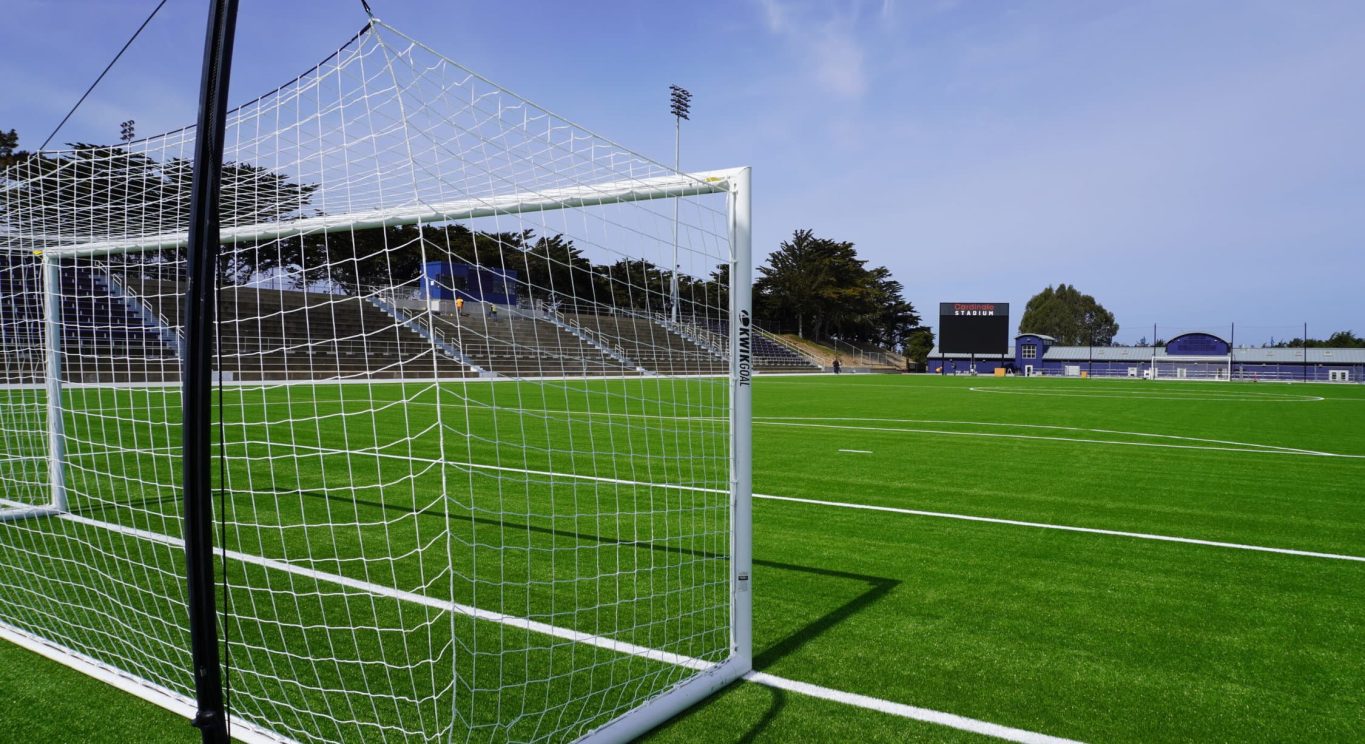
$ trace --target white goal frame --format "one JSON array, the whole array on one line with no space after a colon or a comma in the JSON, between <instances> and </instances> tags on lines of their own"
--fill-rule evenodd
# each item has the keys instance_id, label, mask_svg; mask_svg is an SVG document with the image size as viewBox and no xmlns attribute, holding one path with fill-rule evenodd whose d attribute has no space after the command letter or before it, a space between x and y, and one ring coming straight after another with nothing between
<instances>
[{"instance_id":1,"label":"white goal frame","mask_svg":"<svg viewBox=\"0 0 1365 744\"><path fill-rule=\"evenodd\" d=\"M1170 355L1154 357L1151 367L1151 379L1225 382L1232 380L1232 369L1233 363L1232 354L1226 355ZM1162 367L1169 368L1174 365L1178 370L1182 364L1187 365L1199 365L1206 368L1212 367L1215 373L1212 377L1203 375L1186 377L1177 375L1179 373L1162 374Z\"/></svg>"},{"instance_id":2,"label":"white goal frame","mask_svg":"<svg viewBox=\"0 0 1365 744\"><path fill-rule=\"evenodd\" d=\"M265 240L355 229L440 223L492 216L714 194L726 194L730 251L729 325L730 459L729 503L730 523L730 655L716 664L662 652L624 650L698 672L583 736L579 741L627 743L752 671L752 435L752 264L750 167L732 169L692 173L424 205L223 228L220 242ZM179 232L140 239L53 245L42 250L46 410L51 499L47 505L21 505L0 496L0 522L45 517L69 518L62 472L65 468L61 368L62 313L61 259L184 247L189 238ZM147 679L134 680L69 648L13 630L0 622L0 637L21 643L149 701L192 718L196 711L194 702ZM274 740L277 736L234 719L235 732L246 733L251 740ZM613 643L593 636L588 642Z\"/></svg>"},{"instance_id":3,"label":"white goal frame","mask_svg":"<svg viewBox=\"0 0 1365 744\"><path fill-rule=\"evenodd\" d=\"M4 492L0 490L0 522L59 515L67 512L67 500L64 476L65 456L65 435L61 404L62 395L61 372L61 334L57 331L62 315L60 283L60 267L56 259L43 255L41 267L44 297L43 310L44 372L46 435L50 501L46 504L21 504L6 498Z\"/></svg>"}]
</instances>

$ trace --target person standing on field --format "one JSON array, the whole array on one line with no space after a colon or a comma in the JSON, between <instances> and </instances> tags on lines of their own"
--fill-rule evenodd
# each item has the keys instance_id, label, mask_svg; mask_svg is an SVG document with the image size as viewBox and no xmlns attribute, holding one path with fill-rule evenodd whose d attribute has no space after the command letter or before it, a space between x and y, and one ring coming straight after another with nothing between
<instances>
[{"instance_id":1,"label":"person standing on field","mask_svg":"<svg viewBox=\"0 0 1365 744\"><path fill-rule=\"evenodd\" d=\"M833 371L836 375L841 373L841 362L839 358L835 358L832 364Z\"/></svg>"}]
</instances>

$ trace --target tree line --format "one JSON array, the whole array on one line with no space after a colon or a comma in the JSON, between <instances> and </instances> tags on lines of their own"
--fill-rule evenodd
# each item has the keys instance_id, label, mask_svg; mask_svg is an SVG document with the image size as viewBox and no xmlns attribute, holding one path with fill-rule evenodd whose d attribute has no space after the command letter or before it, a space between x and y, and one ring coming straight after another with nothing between
<instances>
[{"instance_id":1,"label":"tree line","mask_svg":"<svg viewBox=\"0 0 1365 744\"><path fill-rule=\"evenodd\" d=\"M913 305L904 297L902 284L883 266L870 267L858 255L853 243L817 237L812 231L798 229L769 256L766 264L758 267L754 291L755 315L763 326L795 331L801 337L873 344L894 349L906 347L914 336L920 336L919 347L926 338L932 347L932 330L922 326L920 317Z\"/></svg>"},{"instance_id":2,"label":"tree line","mask_svg":"<svg viewBox=\"0 0 1365 744\"><path fill-rule=\"evenodd\" d=\"M1325 339L1307 338L1309 339L1297 338L1277 341L1273 340L1265 346L1272 348L1365 348L1365 338L1356 335L1350 330L1343 330L1334 333Z\"/></svg>"},{"instance_id":3,"label":"tree line","mask_svg":"<svg viewBox=\"0 0 1365 744\"><path fill-rule=\"evenodd\" d=\"M262 245L225 243L219 254L218 277L225 286L267 281L276 286L354 294L372 285L405 286L419 281L427 261L464 263L498 271L526 297L587 302L661 312L672 302L669 269L643 259L627 258L596 265L565 235L476 230L457 224L386 227L289 236ZM37 154L19 151L16 131L0 132L0 168L6 168L10 197L0 204L0 225L10 240L39 235L85 239L123 236L133 231L148 235L187 231L192 188L193 162L183 158L156 159L120 148L78 143L63 153ZM310 205L318 185L296 183L273 171L247 163L224 163L219 221L225 228L319 215ZM684 313L716 315L714 308L728 299L728 267L717 267L710 277L679 276L679 294ZM184 262L181 248L129 255L127 259L161 267Z\"/></svg>"},{"instance_id":4,"label":"tree line","mask_svg":"<svg viewBox=\"0 0 1365 744\"><path fill-rule=\"evenodd\" d=\"M275 286L354 294L372 285L407 286L420 280L426 262L445 261L494 269L503 272L525 298L574 302L665 312L672 302L669 269L636 257L595 264L565 235L474 230L457 224L397 226L290 236L263 245L225 244L219 256L218 279L226 286L268 281ZM0 222L10 235L116 236L130 229L160 234L187 230L193 163L180 157L162 161L121 148L78 143L63 153L41 155L19 151L16 131L0 132L0 167L17 166L8 203L23 206L7 212L0 203ZM798 230L759 267L754 290L755 314L761 325L793 328L803 336L928 350L933 336L886 267L869 267L849 242L817 237L809 230ZM312 216L316 185L296 183L273 171L245 163L224 163L220 221L226 227ZM717 308L728 306L729 266L721 263L706 277L679 275L680 314L717 318ZM138 259L159 269L184 261L181 248L139 254ZM86 224L72 224L72 215L85 215Z\"/></svg>"}]
</instances>

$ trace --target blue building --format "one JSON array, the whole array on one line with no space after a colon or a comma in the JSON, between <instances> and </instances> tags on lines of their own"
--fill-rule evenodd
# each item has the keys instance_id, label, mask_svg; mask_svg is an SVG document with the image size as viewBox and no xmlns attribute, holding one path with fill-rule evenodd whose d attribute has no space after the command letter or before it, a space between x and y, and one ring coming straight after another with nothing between
<instances>
[{"instance_id":1,"label":"blue building","mask_svg":"<svg viewBox=\"0 0 1365 744\"><path fill-rule=\"evenodd\" d=\"M1060 346L1052 337L1039 334L1019 334L1005 357L975 357L965 354L943 354L936 348L930 353L928 371L943 374L966 374L993 375L997 368L1004 368L1008 374L1024 375L1118 377L1170 379L1217 379L1354 382L1365 381L1365 349L1329 348L1232 348L1228 341L1214 333L1195 332L1178 335L1159 347Z\"/></svg>"}]
</instances>

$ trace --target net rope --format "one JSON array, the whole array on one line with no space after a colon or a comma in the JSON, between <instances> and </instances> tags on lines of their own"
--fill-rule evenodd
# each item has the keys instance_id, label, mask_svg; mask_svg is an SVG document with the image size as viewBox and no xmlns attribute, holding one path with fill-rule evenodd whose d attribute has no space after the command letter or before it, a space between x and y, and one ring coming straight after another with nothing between
<instances>
[{"instance_id":1,"label":"net rope","mask_svg":"<svg viewBox=\"0 0 1365 744\"><path fill-rule=\"evenodd\" d=\"M723 189L688 180L490 82L387 25L375 22L311 71L228 114L218 274L217 421L225 581L220 588L233 716L270 736L301 741L400 740L575 740L729 658L730 640L729 210ZM118 674L183 698L192 696L180 534L180 349L193 127L119 146L80 145L23 159L0 176L0 340L5 355L0 407L0 626L84 655ZM53 484L48 384L60 365L61 490ZM6 519L24 508L50 506L58 489L68 502L63 516ZM669 182L692 184L676 199L621 201ZM677 322L670 285L674 250L680 267Z\"/></svg>"}]
</instances>

